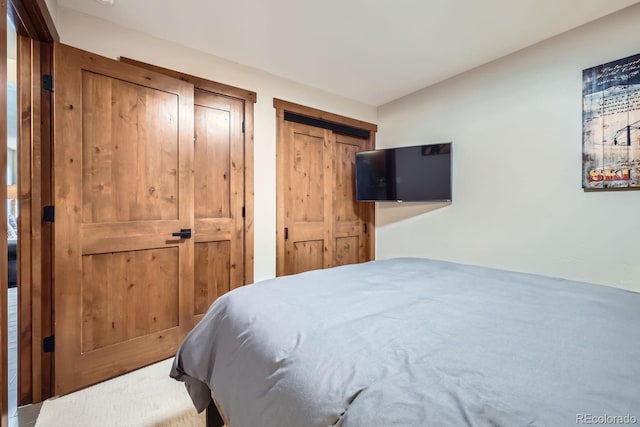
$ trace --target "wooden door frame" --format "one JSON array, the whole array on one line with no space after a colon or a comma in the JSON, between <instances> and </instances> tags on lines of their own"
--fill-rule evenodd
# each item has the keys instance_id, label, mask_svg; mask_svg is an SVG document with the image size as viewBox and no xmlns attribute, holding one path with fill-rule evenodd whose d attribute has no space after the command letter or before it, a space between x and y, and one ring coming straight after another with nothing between
<instances>
[{"instance_id":1,"label":"wooden door frame","mask_svg":"<svg viewBox=\"0 0 640 427\"><path fill-rule=\"evenodd\" d=\"M7 250L7 238L3 237L0 241L0 337L0 379L1 383L0 388L0 426L4 427L8 426L8 339L7 304L8 292L7 273L8 269ZM7 194L7 182L6 178L7 156L7 42L7 5L5 0L0 0L0 12L4 17L0 26L0 55L2 62L0 69L0 115L1 119L0 124L0 166L4 172L0 174L0 200L6 200ZM7 236L7 216L6 203L0 203L0 228L3 236Z\"/></svg>"},{"instance_id":2,"label":"wooden door frame","mask_svg":"<svg viewBox=\"0 0 640 427\"><path fill-rule=\"evenodd\" d=\"M49 45L19 35L18 42L18 117L22 118L19 128L19 176L18 180L20 212L18 220L19 245L18 262L19 339L18 406L42 400L43 389L48 389L50 380L50 370L44 366L52 361L51 353L43 354L42 342L44 337L51 334L50 309L46 304L51 298L50 266L48 275L43 255L51 244L50 235L51 226L42 222L42 209L45 204L50 204L51 189L42 188L49 185L50 162L46 154L50 143L48 123L50 95L43 93L40 76L50 63Z\"/></svg>"},{"instance_id":3,"label":"wooden door frame","mask_svg":"<svg viewBox=\"0 0 640 427\"><path fill-rule=\"evenodd\" d=\"M285 247L284 240L281 230L284 230L285 222L284 191L280 190L285 187L284 167L286 156L284 144L285 136L285 113L292 113L321 121L350 127L369 132L369 149L373 149L375 145L375 132L377 132L377 125L363 121L302 105L279 99L274 97L273 105L276 110L277 131L276 142L276 204L276 276L284 275L285 268ZM375 259L375 204L370 205L365 223L368 230L365 251L368 259Z\"/></svg>"},{"instance_id":4,"label":"wooden door frame","mask_svg":"<svg viewBox=\"0 0 640 427\"><path fill-rule=\"evenodd\" d=\"M254 147L254 105L257 100L256 92L251 91L216 82L184 73L125 57L120 57L120 61L152 71L164 74L193 84L194 88L212 93L242 100L244 105L244 121L245 125L244 134L244 202L245 209L244 228L244 284L253 283L254 273Z\"/></svg>"},{"instance_id":5,"label":"wooden door frame","mask_svg":"<svg viewBox=\"0 0 640 427\"><path fill-rule=\"evenodd\" d=\"M50 42L58 39L58 35L44 0L0 0L0 12L4 16L2 20L0 41L2 62L0 69L0 130L0 165L6 172L6 139L7 125L6 112L7 102L6 93L7 71L6 43L7 29L7 15L11 16L19 35L35 40ZM7 317L7 244L6 239L0 239L0 278L0 346L0 380L2 384L0 388L0 425L4 427L8 424L8 373L7 336L8 332ZM28 361L24 363L21 359L18 383L19 403L22 403L23 384L25 380L30 384L31 352L27 351L31 348L32 335L24 337L21 332L31 327L32 321L31 315L24 318L24 308L31 310L31 282L22 284L28 296L19 297L18 315L21 330L18 346L18 358L26 357ZM6 205L4 202L0 208L0 221L6 237L7 225ZM0 180L0 198L6 200L6 173L2 173ZM18 262L19 268L18 275L23 274L22 269L31 269L31 256ZM50 117L42 116L42 127L48 126L50 122ZM18 131L20 140L22 139L21 129L23 125L21 121ZM33 312L34 317L46 319L46 315L42 316ZM26 379L21 374L27 369L29 373ZM26 247L35 248L29 241ZM33 185L29 177L29 188ZM19 232L22 225L19 218ZM20 192L21 198L24 193ZM44 249L40 246L38 250Z\"/></svg>"},{"instance_id":6,"label":"wooden door frame","mask_svg":"<svg viewBox=\"0 0 640 427\"><path fill-rule=\"evenodd\" d=\"M60 39L44 0L10 0L1 2L1 11L13 18L18 34L18 117L20 121L18 126L19 156L18 200L21 214L18 219L19 246L18 261L18 312L19 322L18 345L18 405L38 402L50 396L52 368L52 356L42 352L42 339L52 330L51 287L52 279L50 267L51 245L50 234L41 221L42 207L48 203L51 195L49 174L51 169L49 153L51 148L51 126L50 93L42 90L42 75L50 73L51 43ZM2 336L4 340L1 369L6 380L7 359L6 354L6 283L2 287ZM5 161L1 161L6 171L6 114L0 113L2 119L0 132L4 135L0 149ZM0 274L5 278L7 268L6 239L3 239L4 254L0 248ZM7 381L3 381L2 396L2 425L5 425L7 410ZM6 87L6 52L3 56L2 74L5 80L1 87ZM0 197L6 190L6 173L0 181ZM2 208L0 218L6 230L6 208ZM4 22L3 40L0 44L6 48L6 18ZM3 90L2 107L6 109L6 94Z\"/></svg>"}]
</instances>

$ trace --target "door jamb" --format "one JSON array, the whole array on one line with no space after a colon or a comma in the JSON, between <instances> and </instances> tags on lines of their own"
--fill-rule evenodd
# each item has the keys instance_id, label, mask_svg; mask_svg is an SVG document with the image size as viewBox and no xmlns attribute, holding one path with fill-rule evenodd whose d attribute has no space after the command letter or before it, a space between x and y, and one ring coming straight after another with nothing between
<instances>
[{"instance_id":1,"label":"door jamb","mask_svg":"<svg viewBox=\"0 0 640 427\"><path fill-rule=\"evenodd\" d=\"M18 347L19 368L18 375L18 405L39 401L50 396L50 383L52 372L52 355L42 353L41 334L52 328L52 311L49 291L52 283L51 271L46 269L46 259L51 256L51 241L47 239L46 227L41 227L40 240L33 238L39 224L42 204L46 203L46 197L50 195L51 178L46 174L50 167L50 157L46 156L51 149L51 121L50 98L42 89L41 75L50 73L50 43L60 40L55 25L44 0L2 0L1 9L5 16L9 15L15 24L19 36L25 37L31 41L31 53L35 53L36 61L28 61L30 80L28 89L31 94L28 109L24 109L25 88L18 82L19 115L18 136L21 145L20 150L18 190L18 207L32 197L31 190L37 187L41 190L40 202L31 198L30 219L28 214L18 218L19 241L24 243L22 249L19 242L18 267L19 286L18 307L19 336ZM35 167L42 165L40 182L21 172L26 161ZM6 412L7 395L0 392L4 426ZM2 373L7 368L6 346L2 346ZM4 338L7 333L7 324L3 321L1 334ZM6 311L6 286L3 286L4 305L1 311ZM3 55L3 70L6 78L6 55ZM2 128L6 130L6 115L2 115ZM2 212L0 219L6 225L6 211ZM2 263L6 275L6 251ZM26 237L20 235L25 229L30 230ZM34 146L36 139L40 146L41 152ZM6 97L2 103L6 107ZM3 149L6 157L6 144ZM7 185L0 185L4 189Z\"/></svg>"}]
</instances>

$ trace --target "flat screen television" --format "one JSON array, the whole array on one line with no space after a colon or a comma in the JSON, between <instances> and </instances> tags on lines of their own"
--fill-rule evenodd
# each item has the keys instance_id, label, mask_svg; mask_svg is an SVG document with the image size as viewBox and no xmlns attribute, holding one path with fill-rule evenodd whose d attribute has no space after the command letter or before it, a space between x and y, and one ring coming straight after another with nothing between
<instances>
[{"instance_id":1,"label":"flat screen television","mask_svg":"<svg viewBox=\"0 0 640 427\"><path fill-rule=\"evenodd\" d=\"M403 147L357 152L355 158L356 180L356 200L363 201L450 201L452 197L451 174L451 150L452 142L435 144Z\"/></svg>"}]
</instances>

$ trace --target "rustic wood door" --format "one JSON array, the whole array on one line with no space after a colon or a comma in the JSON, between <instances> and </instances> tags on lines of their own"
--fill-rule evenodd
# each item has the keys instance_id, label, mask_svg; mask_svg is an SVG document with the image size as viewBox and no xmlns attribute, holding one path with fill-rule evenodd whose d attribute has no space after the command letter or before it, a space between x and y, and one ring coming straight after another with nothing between
<instances>
[{"instance_id":1,"label":"rustic wood door","mask_svg":"<svg viewBox=\"0 0 640 427\"><path fill-rule=\"evenodd\" d=\"M315 269L327 268L333 266L333 218L331 217L333 208L333 148L331 131L311 126L286 121L284 124L283 157L281 165L283 170L279 191L284 191L284 270L281 274L292 274Z\"/></svg>"},{"instance_id":2,"label":"rustic wood door","mask_svg":"<svg viewBox=\"0 0 640 427\"><path fill-rule=\"evenodd\" d=\"M194 141L195 153L194 167L195 183L195 285L194 305L195 321L199 321L210 304L218 297L230 290L253 281L253 105L256 101L256 93L121 56L120 61L186 81L195 85L194 107L195 137Z\"/></svg>"},{"instance_id":3,"label":"rustic wood door","mask_svg":"<svg viewBox=\"0 0 640 427\"><path fill-rule=\"evenodd\" d=\"M283 217L282 239L284 247L282 264L278 270L279 275L293 274L305 271L362 262L372 259L368 245L367 227L371 220L372 205L357 202L355 198L355 153L370 148L370 140L336 133L331 130L283 120L279 154L283 157L278 166L278 191L283 193L281 198Z\"/></svg>"},{"instance_id":4,"label":"rustic wood door","mask_svg":"<svg viewBox=\"0 0 640 427\"><path fill-rule=\"evenodd\" d=\"M333 210L332 214L333 222L333 266L358 263L367 260L366 242L369 222L368 211L371 207L371 203L356 202L355 185L355 152L367 150L369 146L369 140L341 134L333 133L335 160L334 174L332 174L333 184Z\"/></svg>"},{"instance_id":5,"label":"rustic wood door","mask_svg":"<svg viewBox=\"0 0 640 427\"><path fill-rule=\"evenodd\" d=\"M54 46L54 174L55 204L54 242L55 352L55 395L63 394L171 356L193 321L193 239L172 235L193 228L193 85L168 77L63 45Z\"/></svg>"},{"instance_id":6,"label":"rustic wood door","mask_svg":"<svg viewBox=\"0 0 640 427\"><path fill-rule=\"evenodd\" d=\"M195 192L194 204L195 224L195 260L194 313L198 322L216 297L244 284L244 220L243 216L244 190L244 136L242 130L244 104L242 100L212 93L207 91L195 89L195 141L194 170Z\"/></svg>"}]
</instances>

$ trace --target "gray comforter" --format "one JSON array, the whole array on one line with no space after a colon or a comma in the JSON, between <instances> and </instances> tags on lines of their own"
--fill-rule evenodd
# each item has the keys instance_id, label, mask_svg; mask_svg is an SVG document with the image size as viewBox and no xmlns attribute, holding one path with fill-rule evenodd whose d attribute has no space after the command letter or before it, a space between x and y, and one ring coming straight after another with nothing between
<instances>
[{"instance_id":1,"label":"gray comforter","mask_svg":"<svg viewBox=\"0 0 640 427\"><path fill-rule=\"evenodd\" d=\"M498 426L567 426L592 422L615 424L625 417L640 424L640 294L607 287L552 278L423 259L402 258L334 268L274 279L237 289L218 299L180 347L170 376L185 382L197 409L205 409L212 390L231 427L279 427Z\"/></svg>"}]
</instances>

